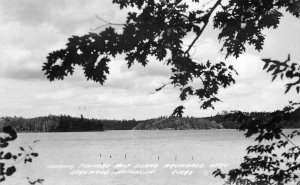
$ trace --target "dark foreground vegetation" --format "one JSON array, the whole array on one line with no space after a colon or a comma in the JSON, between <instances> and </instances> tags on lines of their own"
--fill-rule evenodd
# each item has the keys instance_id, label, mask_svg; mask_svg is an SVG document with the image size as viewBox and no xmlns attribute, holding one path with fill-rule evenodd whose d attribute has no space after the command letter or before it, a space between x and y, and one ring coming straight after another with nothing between
<instances>
[{"instance_id":1,"label":"dark foreground vegetation","mask_svg":"<svg viewBox=\"0 0 300 185\"><path fill-rule=\"evenodd\" d=\"M69 132L92 131L115 130L184 130L193 129L197 130L202 129L235 129L239 126L237 122L226 118L227 113L223 112L222 114L218 114L214 116L202 118L190 117L176 117L172 116L168 116L138 121L134 119L132 120L110 120L88 119L81 116L81 118L62 115L58 116L51 115L42 117L31 118L15 117L4 117L0 118L0 130L9 125L16 129L17 132ZM283 128L300 128L300 107L294 111L292 120L287 122L287 121L281 123ZM269 120L271 113L265 112L244 112L244 114L258 119Z\"/></svg>"}]
</instances>

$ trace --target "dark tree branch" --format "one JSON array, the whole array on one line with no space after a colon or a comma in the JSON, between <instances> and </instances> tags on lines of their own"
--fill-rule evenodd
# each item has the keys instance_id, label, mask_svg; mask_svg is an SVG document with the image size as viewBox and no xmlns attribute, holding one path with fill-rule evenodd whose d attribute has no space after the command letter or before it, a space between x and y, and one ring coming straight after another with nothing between
<instances>
[{"instance_id":1,"label":"dark tree branch","mask_svg":"<svg viewBox=\"0 0 300 185\"><path fill-rule=\"evenodd\" d=\"M107 24L101 25L99 26L94 29L95 30L99 29L103 27L110 26L123 26L126 24L118 23L113 23L106 20L102 18L97 15L96 14L96 18L105 23Z\"/></svg>"},{"instance_id":2,"label":"dark tree branch","mask_svg":"<svg viewBox=\"0 0 300 185\"><path fill-rule=\"evenodd\" d=\"M218 6L219 5L221 4L221 0L218 0L211 9L209 13L206 15L205 16L204 24L200 31L197 33L196 37L189 46L187 50L186 49L185 54L188 54L190 50L192 47L202 34L206 27L209 21L210 16L211 16L214 11Z\"/></svg>"},{"instance_id":3,"label":"dark tree branch","mask_svg":"<svg viewBox=\"0 0 300 185\"><path fill-rule=\"evenodd\" d=\"M280 134L284 137L295 147L297 147L300 151L300 147L297 145L290 139L282 132Z\"/></svg>"},{"instance_id":4,"label":"dark tree branch","mask_svg":"<svg viewBox=\"0 0 300 185\"><path fill-rule=\"evenodd\" d=\"M162 85L160 87L156 88L154 92L148 94L151 95L149 94L154 94L159 91L161 90L168 85L172 84L172 82L168 82L170 83L162 83Z\"/></svg>"}]
</instances>

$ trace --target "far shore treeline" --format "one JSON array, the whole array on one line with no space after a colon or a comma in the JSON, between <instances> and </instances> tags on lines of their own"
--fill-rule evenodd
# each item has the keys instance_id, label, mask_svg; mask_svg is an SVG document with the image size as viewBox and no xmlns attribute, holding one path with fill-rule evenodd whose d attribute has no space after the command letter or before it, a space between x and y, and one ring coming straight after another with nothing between
<instances>
[{"instance_id":1,"label":"far shore treeline","mask_svg":"<svg viewBox=\"0 0 300 185\"><path fill-rule=\"evenodd\" d=\"M17 132L78 132L93 131L116 130L185 130L192 129L196 130L205 129L235 129L238 125L233 121L226 119L226 113L222 113L214 116L202 118L190 117L181 117L183 118L168 116L138 121L134 119L130 120L117 120L95 119L90 119L84 118L81 114L81 117L74 117L63 115L58 116L52 115L41 117L32 118L14 117L0 117L0 133L3 127L9 125L16 129ZM288 123L282 123L284 128L300 128L300 108L294 112L294 119ZM265 112L252 112L248 113L244 113L258 118L259 117L268 120L271 113Z\"/></svg>"}]
</instances>

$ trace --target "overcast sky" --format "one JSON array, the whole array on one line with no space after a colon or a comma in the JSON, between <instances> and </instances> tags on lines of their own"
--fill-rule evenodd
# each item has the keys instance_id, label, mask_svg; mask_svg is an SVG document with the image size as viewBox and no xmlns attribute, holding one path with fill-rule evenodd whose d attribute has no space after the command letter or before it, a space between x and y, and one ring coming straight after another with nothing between
<instances>
[{"instance_id":1,"label":"overcast sky","mask_svg":"<svg viewBox=\"0 0 300 185\"><path fill-rule=\"evenodd\" d=\"M279 109L286 105L289 100L299 100L299 96L293 91L285 95L284 81L277 80L272 83L271 76L262 70L263 63L260 58L269 57L276 59L285 59L290 52L293 62L300 62L299 42L300 24L299 20L286 14L277 30L268 30L263 33L267 35L263 51L259 53L249 46L247 52L237 59L230 58L227 62L233 64L239 73L236 77L236 84L220 91L219 98L223 101L214 105L216 109L200 110L200 103L198 99L192 98L185 102L179 102L179 91L170 87L152 95L152 91L163 83L169 82L170 69L153 59L146 68L137 65L130 69L127 69L126 63L120 55L110 63L111 71L107 82L102 86L90 81L86 81L81 70L77 69L75 75L68 77L63 81L48 81L41 70L43 64L48 53L56 49L63 48L69 36L74 35L82 35L92 30L103 23L97 19L96 15L112 22L124 23L126 13L119 10L117 5L113 5L111 0L51 0L47 1L33 0L0 0L0 65L0 116L19 116L30 117L43 116L51 114L57 115L64 114L93 118L108 119L143 119L171 114L174 108L182 104L186 106L185 115L201 117L213 115L224 110L261 111L271 111ZM194 51L194 57L204 60L209 59L216 62L225 56L219 52L220 46L216 38L217 32L210 25L197 44L198 48ZM184 41L189 44L189 38Z\"/></svg>"}]
</instances>

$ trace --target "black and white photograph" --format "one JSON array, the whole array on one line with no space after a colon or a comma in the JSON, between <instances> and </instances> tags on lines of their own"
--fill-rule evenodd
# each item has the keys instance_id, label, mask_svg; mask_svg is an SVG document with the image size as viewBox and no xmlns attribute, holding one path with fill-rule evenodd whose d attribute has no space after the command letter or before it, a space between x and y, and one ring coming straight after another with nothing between
<instances>
[{"instance_id":1,"label":"black and white photograph","mask_svg":"<svg viewBox=\"0 0 300 185\"><path fill-rule=\"evenodd\" d=\"M300 0L70 0L0 0L0 181L1 185L300 185Z\"/></svg>"}]
</instances>

